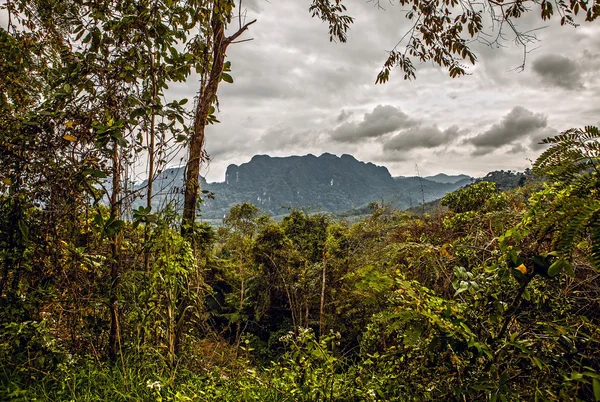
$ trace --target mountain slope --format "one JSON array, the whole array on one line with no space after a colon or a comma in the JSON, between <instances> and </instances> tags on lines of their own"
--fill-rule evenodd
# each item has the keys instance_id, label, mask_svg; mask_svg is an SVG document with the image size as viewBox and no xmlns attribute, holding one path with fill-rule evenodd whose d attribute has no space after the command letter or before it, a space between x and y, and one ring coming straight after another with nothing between
<instances>
[{"instance_id":1,"label":"mountain slope","mask_svg":"<svg viewBox=\"0 0 600 402\"><path fill-rule=\"evenodd\" d=\"M243 202L250 202L261 208L264 212L275 216L284 213L281 207L308 208L325 212L337 212L361 207L372 201L382 201L387 202L398 208L407 208L414 205L419 205L423 198L427 201L439 198L447 193L469 183L471 179L464 179L453 182L438 182L424 178L410 177L393 178L387 168L359 161L350 155L337 156L325 153L318 157L312 155L284 157L272 157L265 155L256 155L249 162L239 165L230 165L227 169L224 183L208 183L201 177L201 188L214 194L213 198L206 198L201 210L204 218L221 219L233 205ZM154 183L155 195L152 200L154 208L162 207L170 200L180 207L183 190L183 168L170 168L159 174ZM139 205L143 205L144 200L137 200ZM142 183L137 188L142 188L147 183Z\"/></svg>"}]
</instances>

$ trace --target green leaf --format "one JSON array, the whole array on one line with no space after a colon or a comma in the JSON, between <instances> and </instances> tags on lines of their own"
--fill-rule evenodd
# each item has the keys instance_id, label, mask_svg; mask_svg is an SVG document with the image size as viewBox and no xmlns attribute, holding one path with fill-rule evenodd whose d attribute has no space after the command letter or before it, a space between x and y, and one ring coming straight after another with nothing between
<instances>
[{"instance_id":1,"label":"green leaf","mask_svg":"<svg viewBox=\"0 0 600 402\"><path fill-rule=\"evenodd\" d=\"M93 177L102 179L107 177L106 173L100 170L94 169L87 169L82 172L84 176L91 176Z\"/></svg>"},{"instance_id":2,"label":"green leaf","mask_svg":"<svg viewBox=\"0 0 600 402\"><path fill-rule=\"evenodd\" d=\"M222 73L222 80L228 83L233 83L233 79L230 75L226 73Z\"/></svg>"},{"instance_id":3,"label":"green leaf","mask_svg":"<svg viewBox=\"0 0 600 402\"><path fill-rule=\"evenodd\" d=\"M104 225L104 221L102 216L101 213L98 212L94 217L94 223L97 227L102 228Z\"/></svg>"},{"instance_id":4,"label":"green leaf","mask_svg":"<svg viewBox=\"0 0 600 402\"><path fill-rule=\"evenodd\" d=\"M571 374L571 380L581 380L583 379L583 375L580 373L573 371Z\"/></svg>"},{"instance_id":5,"label":"green leaf","mask_svg":"<svg viewBox=\"0 0 600 402\"><path fill-rule=\"evenodd\" d=\"M142 116L146 114L146 112L145 108L141 107L138 108L137 108L131 113L130 117L131 119L135 119L137 117Z\"/></svg>"},{"instance_id":6,"label":"green leaf","mask_svg":"<svg viewBox=\"0 0 600 402\"><path fill-rule=\"evenodd\" d=\"M548 270L548 276L552 278L553 277L557 276L562 270L564 265L564 260L560 259L551 264Z\"/></svg>"},{"instance_id":7,"label":"green leaf","mask_svg":"<svg viewBox=\"0 0 600 402\"><path fill-rule=\"evenodd\" d=\"M600 380L596 379L593 379L592 383L593 387L593 391L595 399L596 402L600 401Z\"/></svg>"},{"instance_id":8,"label":"green leaf","mask_svg":"<svg viewBox=\"0 0 600 402\"><path fill-rule=\"evenodd\" d=\"M19 220L18 222L18 226L21 233L24 239L27 240L29 239L29 229L25 222L23 220Z\"/></svg>"}]
</instances>

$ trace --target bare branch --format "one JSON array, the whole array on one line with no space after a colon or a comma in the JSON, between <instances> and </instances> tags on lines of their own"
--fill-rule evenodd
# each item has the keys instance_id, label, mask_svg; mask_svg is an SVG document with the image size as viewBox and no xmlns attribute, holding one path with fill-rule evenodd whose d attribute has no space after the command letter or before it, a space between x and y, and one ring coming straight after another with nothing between
<instances>
[{"instance_id":1,"label":"bare branch","mask_svg":"<svg viewBox=\"0 0 600 402\"><path fill-rule=\"evenodd\" d=\"M230 36L225 40L226 45L228 45L234 41L240 36L253 24L258 21L255 19L244 25L236 32Z\"/></svg>"}]
</instances>

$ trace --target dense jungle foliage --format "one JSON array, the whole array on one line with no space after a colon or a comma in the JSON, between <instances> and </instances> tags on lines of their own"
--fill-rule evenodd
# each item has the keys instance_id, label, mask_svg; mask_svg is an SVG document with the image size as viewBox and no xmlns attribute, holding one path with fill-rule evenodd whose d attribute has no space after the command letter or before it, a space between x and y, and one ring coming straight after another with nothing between
<instances>
[{"instance_id":1,"label":"dense jungle foliage","mask_svg":"<svg viewBox=\"0 0 600 402\"><path fill-rule=\"evenodd\" d=\"M599 133L596 127L569 130L546 141L549 147L532 166L537 180L519 179L520 188L501 192L493 181L479 182L450 194L429 214L415 215L372 203L369 216L352 224L320 214L292 211L278 223L250 204L235 205L217 229L195 218L202 210L195 171L204 157L204 127L215 121L217 84L233 82L224 50L246 30L251 21L226 38L224 31L234 25L234 0L100 1L12 0L0 4L8 16L8 28L0 27L0 390L1 401L197 401L247 401L600 400L600 208ZM189 151L183 219L173 206L152 210L152 181L182 146ZM343 41L350 19L340 1L313 0L311 13L329 23L331 38ZM184 99L168 99L168 85L187 80L194 71L202 84L192 112ZM137 164L147 165L146 206L130 207L143 194L135 189L132 167ZM600 13L597 3L587 12L590 22ZM548 2L541 3L547 19L552 13ZM457 45L443 57L465 50ZM570 8L584 6L586 2L571 2ZM455 29L450 39L462 43ZM427 5L420 13L437 13Z\"/></svg>"},{"instance_id":2,"label":"dense jungle foliage","mask_svg":"<svg viewBox=\"0 0 600 402\"><path fill-rule=\"evenodd\" d=\"M278 223L251 204L234 206L218 229L202 224L195 229L197 250L179 235L177 216L167 210L110 224L110 209L84 197L56 212L5 177L1 211L0 400L404 400L600 400L600 256L599 131L594 126L570 131L547 140L551 147L535 162L534 173L545 178L504 193L498 191L494 182L481 181L446 196L439 211L419 217L373 203L370 217L351 225L324 215L293 211ZM117 356L110 355L112 245L106 240L115 230L120 234ZM177 323L177 309L184 298L186 313ZM181 349L176 351L175 338L179 327L183 333Z\"/></svg>"}]
</instances>

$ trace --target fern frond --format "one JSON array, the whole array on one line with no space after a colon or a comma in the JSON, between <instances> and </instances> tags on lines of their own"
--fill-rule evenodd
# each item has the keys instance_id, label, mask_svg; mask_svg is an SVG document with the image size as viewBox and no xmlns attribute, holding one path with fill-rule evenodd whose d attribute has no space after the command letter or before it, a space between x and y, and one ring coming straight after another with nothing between
<instances>
[{"instance_id":1,"label":"fern frond","mask_svg":"<svg viewBox=\"0 0 600 402\"><path fill-rule=\"evenodd\" d=\"M558 249L564 255L571 255L575 245L575 241L581 238L596 214L600 213L600 202L596 202L586 205L586 200L582 199L578 199L570 205L564 207L567 211L566 214L570 219L564 229L561 233L557 243Z\"/></svg>"},{"instance_id":2,"label":"fern frond","mask_svg":"<svg viewBox=\"0 0 600 402\"><path fill-rule=\"evenodd\" d=\"M593 266L596 270L600 270L600 213L596 213L593 219L590 223L590 229L591 247L590 260Z\"/></svg>"},{"instance_id":3,"label":"fern frond","mask_svg":"<svg viewBox=\"0 0 600 402\"><path fill-rule=\"evenodd\" d=\"M541 241L551 233L555 249L568 258L572 257L577 242L589 235L591 240L591 250L590 259L595 268L600 269L600 132L596 126L587 126L583 130L576 128L568 130L556 136L544 140L543 143L551 145L534 163L534 172L548 178L550 182L544 193L540 196L532 207L536 212L530 215L530 220L533 224Z\"/></svg>"}]
</instances>

